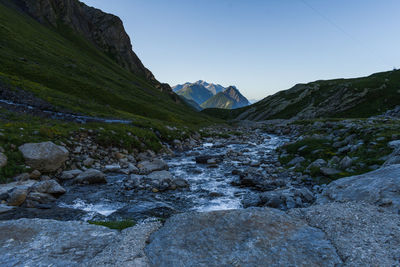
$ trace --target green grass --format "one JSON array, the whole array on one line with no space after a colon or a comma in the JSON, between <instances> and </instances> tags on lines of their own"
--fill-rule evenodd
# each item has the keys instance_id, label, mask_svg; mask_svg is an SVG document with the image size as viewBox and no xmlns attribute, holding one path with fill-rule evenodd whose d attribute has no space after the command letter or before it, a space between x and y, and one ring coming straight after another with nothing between
<instances>
[{"instance_id":1,"label":"green grass","mask_svg":"<svg viewBox=\"0 0 400 267\"><path fill-rule=\"evenodd\" d=\"M88 221L89 224L97 225L106 227L112 229L118 230L121 231L121 230L135 226L136 224L134 221L130 220L124 220L122 221Z\"/></svg>"},{"instance_id":2,"label":"green grass","mask_svg":"<svg viewBox=\"0 0 400 267\"><path fill-rule=\"evenodd\" d=\"M0 7L0 68L0 82L11 89L20 88L32 92L38 97L60 108L86 114L107 117L129 118L134 120L149 119L176 124L185 124L198 125L209 123L211 119L192 110L184 103L175 103L175 98L154 88L145 78L131 73L117 64L108 56L100 51L80 35L76 34L69 28L60 24L58 28L44 26L15 8L6 7L3 3L7 2L9 6L13 6L12 1L6 0L0 0Z\"/></svg>"}]
</instances>

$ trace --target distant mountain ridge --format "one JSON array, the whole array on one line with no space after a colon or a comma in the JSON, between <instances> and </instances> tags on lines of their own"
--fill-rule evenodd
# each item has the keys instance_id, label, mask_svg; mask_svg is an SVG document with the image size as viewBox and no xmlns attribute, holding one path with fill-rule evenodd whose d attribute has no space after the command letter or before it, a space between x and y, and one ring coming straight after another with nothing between
<instances>
[{"instance_id":1,"label":"distant mountain ridge","mask_svg":"<svg viewBox=\"0 0 400 267\"><path fill-rule=\"evenodd\" d=\"M236 87L232 86L231 86L224 90L225 91L220 92L206 101L200 106L203 108L213 108L232 109L244 107L250 105L250 103L239 91Z\"/></svg>"},{"instance_id":2,"label":"distant mountain ridge","mask_svg":"<svg viewBox=\"0 0 400 267\"><path fill-rule=\"evenodd\" d=\"M226 88L219 84L208 83L208 82L201 80L194 83L189 83L179 84L173 87L172 88L174 92L188 100L196 102L201 108L217 108L230 109L248 106L250 103L239 91L235 86L230 86Z\"/></svg>"}]
</instances>

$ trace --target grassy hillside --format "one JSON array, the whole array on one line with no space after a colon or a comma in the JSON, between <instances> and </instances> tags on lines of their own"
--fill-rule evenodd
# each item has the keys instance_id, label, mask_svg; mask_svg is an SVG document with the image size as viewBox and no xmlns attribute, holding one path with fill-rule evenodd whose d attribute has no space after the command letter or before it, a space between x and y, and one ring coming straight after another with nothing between
<instances>
[{"instance_id":1,"label":"grassy hillside","mask_svg":"<svg viewBox=\"0 0 400 267\"><path fill-rule=\"evenodd\" d=\"M200 124L210 120L205 116L199 115L183 103L177 104L171 96L156 89L142 77L134 75L117 64L109 57L98 50L90 43L67 27L50 28L42 25L15 7L12 0L0 0L0 83L10 89L19 88L32 92L38 97L62 109L92 115L125 118L136 120L144 120L148 119L180 124Z\"/></svg>"},{"instance_id":2,"label":"grassy hillside","mask_svg":"<svg viewBox=\"0 0 400 267\"><path fill-rule=\"evenodd\" d=\"M400 71L396 70L386 72L378 73L365 77L350 79L341 79L321 81L317 81L306 84L299 84L288 90L281 91L258 102L250 106L236 110L228 115L225 111L219 110L205 110L203 113L226 119L234 119L234 118L255 120L278 119L285 119L294 118L298 119L319 118L329 117L334 118L364 118L380 114L400 104Z\"/></svg>"}]
</instances>

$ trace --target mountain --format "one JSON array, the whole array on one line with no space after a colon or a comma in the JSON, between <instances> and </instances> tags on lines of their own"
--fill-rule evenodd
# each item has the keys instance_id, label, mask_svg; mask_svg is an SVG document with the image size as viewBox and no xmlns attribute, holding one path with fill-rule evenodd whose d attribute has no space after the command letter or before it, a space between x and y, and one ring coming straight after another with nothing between
<instances>
[{"instance_id":1,"label":"mountain","mask_svg":"<svg viewBox=\"0 0 400 267\"><path fill-rule=\"evenodd\" d=\"M239 108L250 105L249 101L242 95L236 87L232 86L230 86L222 92L220 92L212 97L206 101L200 106L203 108L213 108L232 109Z\"/></svg>"},{"instance_id":2,"label":"mountain","mask_svg":"<svg viewBox=\"0 0 400 267\"><path fill-rule=\"evenodd\" d=\"M215 107L228 108L226 109L242 107L250 104L245 97L241 95L237 88L232 86L228 88L223 87L222 85L210 83L200 80L194 83L188 83L177 85L172 87L173 91L187 99L195 101L199 106L207 108L211 107ZM212 99L212 101L207 101Z\"/></svg>"},{"instance_id":3,"label":"mountain","mask_svg":"<svg viewBox=\"0 0 400 267\"><path fill-rule=\"evenodd\" d=\"M55 109L96 116L121 117L137 120L154 119L179 123L194 123L209 120L192 109L173 92L169 85L158 82L133 51L130 39L124 29L123 24L119 18L88 6L76 0L0 0L0 96L9 95L18 91L22 96L31 95ZM22 98L14 97L17 101L22 102Z\"/></svg>"},{"instance_id":4,"label":"mountain","mask_svg":"<svg viewBox=\"0 0 400 267\"><path fill-rule=\"evenodd\" d=\"M200 105L207 100L213 96L212 92L211 92L203 85L196 83L192 84L188 84L183 86L183 88L176 92L179 95L184 97L189 100L195 101L198 105Z\"/></svg>"},{"instance_id":5,"label":"mountain","mask_svg":"<svg viewBox=\"0 0 400 267\"><path fill-rule=\"evenodd\" d=\"M222 110L213 110L204 112L207 114L222 118L255 120L258 121L272 119L308 119L329 117L334 118L364 118L380 114L397 106L400 102L400 70L394 70L386 72L376 73L366 77L347 79L323 80L313 82L306 84L297 84L293 88L279 92L264 99L250 106L233 111L229 113Z\"/></svg>"}]
</instances>

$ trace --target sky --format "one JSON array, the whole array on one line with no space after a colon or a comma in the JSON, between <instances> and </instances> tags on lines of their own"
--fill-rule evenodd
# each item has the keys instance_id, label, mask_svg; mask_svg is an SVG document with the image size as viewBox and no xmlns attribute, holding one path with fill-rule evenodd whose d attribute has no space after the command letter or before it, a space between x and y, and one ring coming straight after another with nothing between
<instances>
[{"instance_id":1,"label":"sky","mask_svg":"<svg viewBox=\"0 0 400 267\"><path fill-rule=\"evenodd\" d=\"M220 84L224 86L235 85L248 99L260 99L284 89L288 89L298 83L304 83L322 79L347 78L363 76L400 67L400 0L206 0L80 0L85 3L120 17L132 41L133 49L147 68L151 70L158 80L173 85L201 80Z\"/></svg>"}]
</instances>

